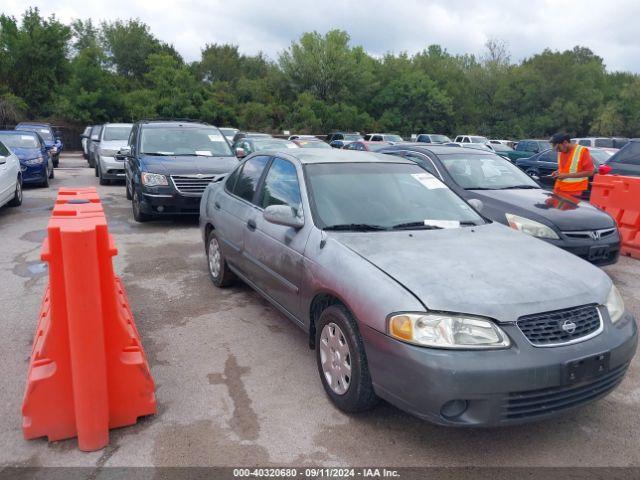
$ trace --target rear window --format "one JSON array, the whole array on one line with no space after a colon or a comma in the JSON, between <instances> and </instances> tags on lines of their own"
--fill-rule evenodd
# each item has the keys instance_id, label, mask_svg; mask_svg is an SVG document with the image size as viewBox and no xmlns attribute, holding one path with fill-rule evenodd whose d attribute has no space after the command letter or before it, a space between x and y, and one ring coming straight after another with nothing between
<instances>
[{"instance_id":1,"label":"rear window","mask_svg":"<svg viewBox=\"0 0 640 480\"><path fill-rule=\"evenodd\" d=\"M239 197L251 202L253 200L258 182L269 159L269 156L257 156L246 161L239 173L235 184L233 188L233 193Z\"/></svg>"},{"instance_id":2,"label":"rear window","mask_svg":"<svg viewBox=\"0 0 640 480\"><path fill-rule=\"evenodd\" d=\"M615 155L610 158L609 162L618 163L640 165L640 142L636 141L629 143L619 150Z\"/></svg>"}]
</instances>

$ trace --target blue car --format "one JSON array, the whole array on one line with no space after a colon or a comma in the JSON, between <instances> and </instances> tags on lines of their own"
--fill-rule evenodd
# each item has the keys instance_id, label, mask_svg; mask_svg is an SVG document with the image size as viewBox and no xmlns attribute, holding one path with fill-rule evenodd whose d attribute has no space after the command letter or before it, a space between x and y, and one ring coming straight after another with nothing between
<instances>
[{"instance_id":1,"label":"blue car","mask_svg":"<svg viewBox=\"0 0 640 480\"><path fill-rule=\"evenodd\" d=\"M59 157L60 153L63 149L63 144L59 138L55 134L53 129L49 123L43 123L21 122L14 128L19 131L29 131L38 133L42 137L49 152L52 158L53 166L58 168L59 162Z\"/></svg>"},{"instance_id":2,"label":"blue car","mask_svg":"<svg viewBox=\"0 0 640 480\"><path fill-rule=\"evenodd\" d=\"M6 131L0 131L0 141L5 145L19 158L22 175L23 184L33 184L45 187L49 187L49 180L54 177L54 169L53 160L43 139L38 133L30 131L4 130Z\"/></svg>"}]
</instances>

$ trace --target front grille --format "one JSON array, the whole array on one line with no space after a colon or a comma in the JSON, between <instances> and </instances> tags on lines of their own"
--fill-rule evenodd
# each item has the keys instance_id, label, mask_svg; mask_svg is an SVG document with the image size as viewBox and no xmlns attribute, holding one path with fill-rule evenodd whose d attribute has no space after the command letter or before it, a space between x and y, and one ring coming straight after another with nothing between
<instances>
[{"instance_id":1,"label":"front grille","mask_svg":"<svg viewBox=\"0 0 640 480\"><path fill-rule=\"evenodd\" d=\"M552 413L584 404L603 396L615 389L622 380L628 368L628 364L624 364L601 376L580 385L555 387L519 392L510 392L502 408L502 418L507 420L531 418Z\"/></svg>"},{"instance_id":2,"label":"front grille","mask_svg":"<svg viewBox=\"0 0 640 480\"><path fill-rule=\"evenodd\" d=\"M535 346L554 346L573 342L582 338L596 333L602 327L602 320L598 310L594 304L567 309L548 312L520 317L517 321L517 325L529 341Z\"/></svg>"},{"instance_id":3,"label":"front grille","mask_svg":"<svg viewBox=\"0 0 640 480\"><path fill-rule=\"evenodd\" d=\"M171 178L177 191L183 194L202 195L208 184L212 182L216 175L172 175Z\"/></svg>"},{"instance_id":4,"label":"front grille","mask_svg":"<svg viewBox=\"0 0 640 480\"><path fill-rule=\"evenodd\" d=\"M610 228L608 229L593 230L577 231L572 231L562 232L566 237L574 239L589 239L594 240L605 239L614 235L616 231L616 228Z\"/></svg>"}]
</instances>

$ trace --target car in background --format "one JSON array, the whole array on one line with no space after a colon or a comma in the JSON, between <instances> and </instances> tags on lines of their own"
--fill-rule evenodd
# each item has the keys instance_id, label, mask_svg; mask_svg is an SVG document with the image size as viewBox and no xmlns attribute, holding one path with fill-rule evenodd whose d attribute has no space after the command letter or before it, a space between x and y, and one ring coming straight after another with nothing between
<instances>
[{"instance_id":1,"label":"car in background","mask_svg":"<svg viewBox=\"0 0 640 480\"><path fill-rule=\"evenodd\" d=\"M291 135L286 139L291 140L319 140L317 136L312 135L294 134L295 135Z\"/></svg>"},{"instance_id":2,"label":"car in background","mask_svg":"<svg viewBox=\"0 0 640 480\"><path fill-rule=\"evenodd\" d=\"M231 140L231 145L235 144L238 140L245 138L273 138L272 135L264 133L256 132L242 132L238 131L233 137L232 142Z\"/></svg>"},{"instance_id":3,"label":"car in background","mask_svg":"<svg viewBox=\"0 0 640 480\"><path fill-rule=\"evenodd\" d=\"M381 152L397 155L413 161L440 180L467 201L478 200L482 202L482 214L494 221L546 241L599 266L617 263L620 247L620 238L615 221L609 214L588 203L546 191L526 174L506 159L491 152L472 149L457 149L444 146L427 146L423 144L409 144L384 148Z\"/></svg>"},{"instance_id":4,"label":"car in background","mask_svg":"<svg viewBox=\"0 0 640 480\"><path fill-rule=\"evenodd\" d=\"M517 142L511 140L499 139L489 139L489 144L493 146L494 145L498 144L505 145L512 148L513 149Z\"/></svg>"},{"instance_id":5,"label":"car in background","mask_svg":"<svg viewBox=\"0 0 640 480\"><path fill-rule=\"evenodd\" d=\"M571 138L571 143L589 147L614 148L614 143L613 138L605 137L584 137L580 138Z\"/></svg>"},{"instance_id":6,"label":"car in background","mask_svg":"<svg viewBox=\"0 0 640 480\"><path fill-rule=\"evenodd\" d=\"M0 207L7 205L13 207L21 206L23 197L22 188L22 177L20 161L14 153L0 141Z\"/></svg>"},{"instance_id":7,"label":"car in background","mask_svg":"<svg viewBox=\"0 0 640 480\"><path fill-rule=\"evenodd\" d=\"M504 156L513 162L521 158L527 158L551 148L551 144L548 140L524 139L519 141L513 151L504 152Z\"/></svg>"},{"instance_id":8,"label":"car in background","mask_svg":"<svg viewBox=\"0 0 640 480\"><path fill-rule=\"evenodd\" d=\"M238 158L243 158L248 155L257 151L266 150L291 149L300 148L295 142L283 139L273 138L245 138L236 142L233 147L233 150Z\"/></svg>"},{"instance_id":9,"label":"car in background","mask_svg":"<svg viewBox=\"0 0 640 480\"><path fill-rule=\"evenodd\" d=\"M371 133L364 136L364 140L368 142L388 142L393 144L398 143L404 142L403 138L396 134L375 133Z\"/></svg>"},{"instance_id":10,"label":"car in background","mask_svg":"<svg viewBox=\"0 0 640 480\"><path fill-rule=\"evenodd\" d=\"M334 132L335 133L328 134L325 140L331 147L335 148L342 149L347 143L355 141L363 140L363 136L358 133Z\"/></svg>"},{"instance_id":11,"label":"car in background","mask_svg":"<svg viewBox=\"0 0 640 480\"><path fill-rule=\"evenodd\" d=\"M314 139L305 139L298 138L296 139L290 140L301 148L313 148L328 149L333 148L325 142L316 138Z\"/></svg>"},{"instance_id":12,"label":"car in background","mask_svg":"<svg viewBox=\"0 0 640 480\"><path fill-rule=\"evenodd\" d=\"M455 138L454 143L470 143L487 144L490 142L489 141L486 137L482 136L472 135L459 135Z\"/></svg>"},{"instance_id":13,"label":"car in background","mask_svg":"<svg viewBox=\"0 0 640 480\"><path fill-rule=\"evenodd\" d=\"M134 219L139 222L144 222L160 216L185 214L198 214L200 199L204 190L209 183L220 180L238 164L237 160L227 140L216 127L203 123L187 121L142 120L133 125L128 144L119 151L115 158L125 161L125 189L127 198L131 200Z\"/></svg>"},{"instance_id":14,"label":"car in background","mask_svg":"<svg viewBox=\"0 0 640 480\"><path fill-rule=\"evenodd\" d=\"M91 131L92 127L91 125L87 126L86 126L84 130L80 136L81 138L81 143L83 154L83 159L84 157L87 161L88 159L88 144Z\"/></svg>"},{"instance_id":15,"label":"car in background","mask_svg":"<svg viewBox=\"0 0 640 480\"><path fill-rule=\"evenodd\" d=\"M103 125L100 135L97 150L94 157L95 167L95 174L99 179L100 185L107 185L113 180L124 180L125 175L124 162L116 158L117 152L123 147L127 145L133 124L129 123L108 123Z\"/></svg>"},{"instance_id":16,"label":"car in background","mask_svg":"<svg viewBox=\"0 0 640 480\"><path fill-rule=\"evenodd\" d=\"M487 144L487 146L491 149L497 154L506 158L509 159L509 153L514 152L514 149L510 146L506 144L502 143L492 143L494 142Z\"/></svg>"},{"instance_id":17,"label":"car in background","mask_svg":"<svg viewBox=\"0 0 640 480\"><path fill-rule=\"evenodd\" d=\"M601 174L613 174L627 176L633 176L640 177L640 139L633 139L607 160L605 164L599 166L598 172Z\"/></svg>"},{"instance_id":18,"label":"car in background","mask_svg":"<svg viewBox=\"0 0 640 480\"><path fill-rule=\"evenodd\" d=\"M15 130L26 131L32 131L38 133L43 139L49 150L49 153L52 157L53 166L57 168L59 164L59 158L60 154L63 149L63 145L61 141L54 131L50 124L46 123L42 123L20 122L15 128Z\"/></svg>"},{"instance_id":19,"label":"car in background","mask_svg":"<svg viewBox=\"0 0 640 480\"><path fill-rule=\"evenodd\" d=\"M365 151L371 151L375 152L387 146L395 144L392 142L380 142L378 141L374 142L361 140L361 141L350 142L342 148L346 150Z\"/></svg>"},{"instance_id":20,"label":"car in background","mask_svg":"<svg viewBox=\"0 0 640 480\"><path fill-rule=\"evenodd\" d=\"M220 132L221 132L226 139L231 143L232 143L235 136L239 131L239 129L231 127L219 127Z\"/></svg>"},{"instance_id":21,"label":"car in background","mask_svg":"<svg viewBox=\"0 0 640 480\"><path fill-rule=\"evenodd\" d=\"M607 395L620 384L635 353L638 339L636 322L606 272L562 250L484 218L450 188L409 159L366 152L296 150L259 152L247 158L225 179L207 187L200 206L200 224L210 280L218 287L230 286L239 277L305 332L305 341L315 352L317 370L327 397L340 410L351 413L372 409L381 398L421 419L448 426L501 426L558 416ZM491 156L517 172L512 164L488 152L437 147L444 151Z\"/></svg>"},{"instance_id":22,"label":"car in background","mask_svg":"<svg viewBox=\"0 0 640 480\"><path fill-rule=\"evenodd\" d=\"M33 184L44 187L48 187L50 179L54 178L54 171L53 162L45 143L43 139L37 132L27 131L5 130L7 131L0 131L0 141L18 157L20 164L22 180L22 184Z\"/></svg>"},{"instance_id":23,"label":"car in background","mask_svg":"<svg viewBox=\"0 0 640 480\"><path fill-rule=\"evenodd\" d=\"M619 149L628 144L630 140L629 138L621 137L614 137L612 138L613 142L613 148Z\"/></svg>"},{"instance_id":24,"label":"car in background","mask_svg":"<svg viewBox=\"0 0 640 480\"><path fill-rule=\"evenodd\" d=\"M102 125L94 125L91 129L90 134L87 140L88 157L87 160L89 167L95 169L96 165L96 158L99 146L100 139L102 130Z\"/></svg>"},{"instance_id":25,"label":"car in background","mask_svg":"<svg viewBox=\"0 0 640 480\"><path fill-rule=\"evenodd\" d=\"M451 143L452 141L448 136L439 134L428 134L422 133L415 136L415 141L421 143Z\"/></svg>"}]
</instances>

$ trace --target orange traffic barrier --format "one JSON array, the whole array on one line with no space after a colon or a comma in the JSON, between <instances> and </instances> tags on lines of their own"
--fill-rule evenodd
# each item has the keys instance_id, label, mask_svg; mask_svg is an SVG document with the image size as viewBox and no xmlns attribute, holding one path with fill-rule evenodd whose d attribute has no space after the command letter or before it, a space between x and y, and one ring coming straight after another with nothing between
<instances>
[{"instance_id":1,"label":"orange traffic barrier","mask_svg":"<svg viewBox=\"0 0 640 480\"><path fill-rule=\"evenodd\" d=\"M590 202L608 212L616 220L621 236L621 253L640 259L640 178L611 175L596 175L593 181Z\"/></svg>"},{"instance_id":2,"label":"orange traffic barrier","mask_svg":"<svg viewBox=\"0 0 640 480\"><path fill-rule=\"evenodd\" d=\"M96 190L92 189L60 189L48 226L48 235L43 244L41 258L49 263L49 284L45 291L30 359L27 382L22 409L24 438L29 439L46 436L51 441L77 437L80 450L91 451L105 447L109 441L109 429L135 424L138 417L156 413L154 384L124 288L113 270L112 259L117 253L113 238L108 232L106 218Z\"/></svg>"}]
</instances>

